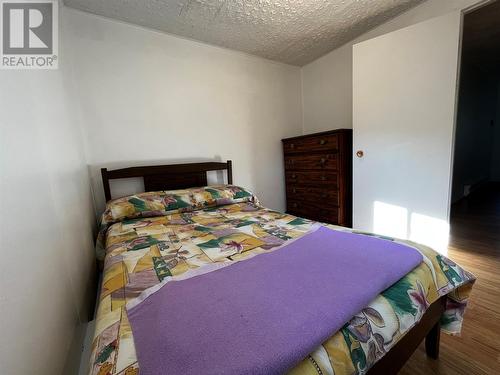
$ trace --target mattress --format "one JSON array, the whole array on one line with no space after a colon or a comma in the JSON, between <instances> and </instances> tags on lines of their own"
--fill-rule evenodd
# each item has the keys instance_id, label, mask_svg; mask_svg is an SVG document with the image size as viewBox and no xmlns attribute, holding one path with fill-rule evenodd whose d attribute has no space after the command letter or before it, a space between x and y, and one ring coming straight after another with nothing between
<instances>
[{"instance_id":1,"label":"mattress","mask_svg":"<svg viewBox=\"0 0 500 375\"><path fill-rule=\"evenodd\" d=\"M222 185L166 192L150 192L122 198L109 202L102 220L97 255L104 263L90 363L90 374L132 375L140 373L133 337L125 306L147 290L156 287L166 278L219 263L242 261L250 257L269 252L308 233L317 225L324 225L334 230L361 233L345 228L322 224L265 208L252 193L240 187ZM443 331L452 334L460 333L464 312L474 277L450 260L426 246L385 237L385 240L396 241L413 247L421 253L424 259L421 264L377 297L327 340L292 369L289 374L363 374L398 342L421 318L430 304L443 296L447 296L446 310L441 320Z\"/></svg>"}]
</instances>

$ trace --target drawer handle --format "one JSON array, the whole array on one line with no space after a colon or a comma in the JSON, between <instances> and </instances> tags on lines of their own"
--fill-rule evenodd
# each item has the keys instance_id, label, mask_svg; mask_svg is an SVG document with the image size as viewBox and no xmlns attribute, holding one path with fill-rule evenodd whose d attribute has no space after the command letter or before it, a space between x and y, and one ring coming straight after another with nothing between
<instances>
[{"instance_id":1,"label":"drawer handle","mask_svg":"<svg viewBox=\"0 0 500 375\"><path fill-rule=\"evenodd\" d=\"M328 142L324 139L321 139L319 142L320 145L324 145Z\"/></svg>"},{"instance_id":2,"label":"drawer handle","mask_svg":"<svg viewBox=\"0 0 500 375\"><path fill-rule=\"evenodd\" d=\"M294 203L293 206L295 208L297 208L298 204L297 206L297 203Z\"/></svg>"},{"instance_id":3,"label":"drawer handle","mask_svg":"<svg viewBox=\"0 0 500 375\"><path fill-rule=\"evenodd\" d=\"M296 175L294 174L293 173L291 177L293 178L291 179L296 179Z\"/></svg>"},{"instance_id":4,"label":"drawer handle","mask_svg":"<svg viewBox=\"0 0 500 375\"><path fill-rule=\"evenodd\" d=\"M326 193L322 193L321 196L321 198L327 198L327 194Z\"/></svg>"},{"instance_id":5,"label":"drawer handle","mask_svg":"<svg viewBox=\"0 0 500 375\"><path fill-rule=\"evenodd\" d=\"M326 159L325 158L321 158L320 163L322 165L324 165L326 163Z\"/></svg>"},{"instance_id":6,"label":"drawer handle","mask_svg":"<svg viewBox=\"0 0 500 375\"><path fill-rule=\"evenodd\" d=\"M291 150L292 149L296 148L295 147L295 146L292 142L290 145Z\"/></svg>"},{"instance_id":7,"label":"drawer handle","mask_svg":"<svg viewBox=\"0 0 500 375\"><path fill-rule=\"evenodd\" d=\"M294 187L292 190L292 193L296 194L294 193L296 193L296 189Z\"/></svg>"},{"instance_id":8,"label":"drawer handle","mask_svg":"<svg viewBox=\"0 0 500 375\"><path fill-rule=\"evenodd\" d=\"M321 180L324 181L326 180L326 176L322 175L324 176L321 176Z\"/></svg>"}]
</instances>

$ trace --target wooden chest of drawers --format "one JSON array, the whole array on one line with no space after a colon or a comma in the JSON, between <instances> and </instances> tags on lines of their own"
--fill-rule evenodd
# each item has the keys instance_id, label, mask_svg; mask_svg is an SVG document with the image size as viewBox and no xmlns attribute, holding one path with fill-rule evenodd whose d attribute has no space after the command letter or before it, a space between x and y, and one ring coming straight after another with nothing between
<instances>
[{"instance_id":1,"label":"wooden chest of drawers","mask_svg":"<svg viewBox=\"0 0 500 375\"><path fill-rule=\"evenodd\" d=\"M290 138L282 140L284 154L287 212L291 214L310 219L350 227L352 223L352 129L339 129L331 131Z\"/></svg>"}]
</instances>

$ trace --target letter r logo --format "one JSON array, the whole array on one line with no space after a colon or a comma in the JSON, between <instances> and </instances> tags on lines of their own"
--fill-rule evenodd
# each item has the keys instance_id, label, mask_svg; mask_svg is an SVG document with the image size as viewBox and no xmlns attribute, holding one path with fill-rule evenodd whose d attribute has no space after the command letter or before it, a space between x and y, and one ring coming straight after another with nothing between
<instances>
[{"instance_id":1,"label":"letter r logo","mask_svg":"<svg viewBox=\"0 0 500 375\"><path fill-rule=\"evenodd\" d=\"M53 54L53 32L52 7L55 5L51 2L18 2L4 1L2 4L2 10L3 54Z\"/></svg>"}]
</instances>

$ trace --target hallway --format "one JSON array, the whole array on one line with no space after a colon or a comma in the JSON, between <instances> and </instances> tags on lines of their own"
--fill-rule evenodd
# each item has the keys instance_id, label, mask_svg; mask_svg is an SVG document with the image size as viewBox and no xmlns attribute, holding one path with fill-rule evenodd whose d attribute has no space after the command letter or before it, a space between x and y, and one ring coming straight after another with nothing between
<instances>
[{"instance_id":1,"label":"hallway","mask_svg":"<svg viewBox=\"0 0 500 375\"><path fill-rule=\"evenodd\" d=\"M448 257L475 274L477 278L466 313L461 337L452 337L445 334L441 334L441 346L440 359L435 361L426 357L423 343L400 372L405 375L424 374L500 374L500 184L486 186L452 206L451 219L451 232Z\"/></svg>"}]
</instances>

